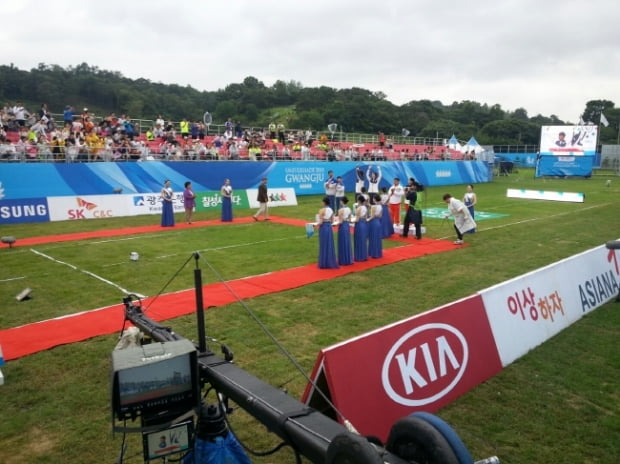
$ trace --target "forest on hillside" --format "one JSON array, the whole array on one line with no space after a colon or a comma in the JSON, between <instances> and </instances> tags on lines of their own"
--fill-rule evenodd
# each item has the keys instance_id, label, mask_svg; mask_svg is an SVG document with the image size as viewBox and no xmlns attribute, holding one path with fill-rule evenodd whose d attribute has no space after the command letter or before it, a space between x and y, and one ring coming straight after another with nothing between
<instances>
[{"instance_id":1,"label":"forest on hillside","mask_svg":"<svg viewBox=\"0 0 620 464\"><path fill-rule=\"evenodd\" d=\"M160 114L173 121L187 120L201 120L205 111L209 111L214 124L223 124L229 117L247 127L267 127L271 121L284 123L287 128L325 131L328 124L337 123L339 131L365 133L383 132L388 135L401 135L404 128L412 137L449 138L454 134L460 139L466 140L473 136L483 145L535 145L539 143L541 125L575 124L579 121L562 121L554 115L529 116L526 109L519 108L512 112L504 110L497 104L491 106L473 101L464 101L445 104L439 101L422 100L414 101L398 106L387 100L384 94L359 88L337 89L326 86L316 87L304 87L298 82L276 81L271 87L249 75L240 83L233 83L215 91L200 91L190 86L156 83L146 79L127 79L120 72L103 70L85 63L66 68L42 63L29 71L21 70L11 65L0 65L0 101L10 105L21 100L30 111L37 111L42 103L46 103L52 113L61 113L68 104L80 111L84 106L101 117L113 112L137 119L153 120ZM610 100L593 100L584 103L583 120L599 123L601 111L609 122L608 126L601 126L600 143L616 143L619 131L620 109Z\"/></svg>"}]
</instances>

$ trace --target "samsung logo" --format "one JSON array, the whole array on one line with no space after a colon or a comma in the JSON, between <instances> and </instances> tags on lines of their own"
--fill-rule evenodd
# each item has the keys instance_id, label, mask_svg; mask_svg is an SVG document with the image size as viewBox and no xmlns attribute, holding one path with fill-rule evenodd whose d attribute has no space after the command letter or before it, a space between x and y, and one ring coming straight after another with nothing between
<instances>
[{"instance_id":1,"label":"samsung logo","mask_svg":"<svg viewBox=\"0 0 620 464\"><path fill-rule=\"evenodd\" d=\"M0 218L5 219L47 216L47 209L46 205L42 204L30 205L23 205L15 204L17 205L4 206L0 206Z\"/></svg>"}]
</instances>

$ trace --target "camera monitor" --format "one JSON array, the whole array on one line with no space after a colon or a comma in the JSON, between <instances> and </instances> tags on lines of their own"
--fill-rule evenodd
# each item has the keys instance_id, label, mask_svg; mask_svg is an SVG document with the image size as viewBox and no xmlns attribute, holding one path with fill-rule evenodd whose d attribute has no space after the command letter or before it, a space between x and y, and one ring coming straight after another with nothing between
<instances>
[{"instance_id":1,"label":"camera monitor","mask_svg":"<svg viewBox=\"0 0 620 464\"><path fill-rule=\"evenodd\" d=\"M198 405L200 400L200 388L196 348L188 339L152 344L112 351L112 413L118 420L135 419L139 414L143 417L186 412Z\"/></svg>"}]
</instances>

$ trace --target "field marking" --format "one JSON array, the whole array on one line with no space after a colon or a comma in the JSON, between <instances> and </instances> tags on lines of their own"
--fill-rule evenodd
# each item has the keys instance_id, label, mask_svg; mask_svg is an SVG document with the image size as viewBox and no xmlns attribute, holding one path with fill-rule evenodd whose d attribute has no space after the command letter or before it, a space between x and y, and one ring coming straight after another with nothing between
<instances>
[{"instance_id":1,"label":"field marking","mask_svg":"<svg viewBox=\"0 0 620 464\"><path fill-rule=\"evenodd\" d=\"M16 280L20 280L25 278L25 276L19 276L21 277L17 277L5 279L0 280L0 282L7 282Z\"/></svg>"},{"instance_id":2,"label":"field marking","mask_svg":"<svg viewBox=\"0 0 620 464\"><path fill-rule=\"evenodd\" d=\"M252 246L263 243L269 243L288 240L306 238L305 234L300 236L286 237L279 238L275 239L265 240L250 242L241 243L232 245L227 245L218 247L214 247L189 251L179 252L175 253L156 256L151 259L164 259L181 255L187 255L187 254L195 251L201 253L211 251L219 251L228 249L245 247ZM101 267L108 267L122 265L126 263L125 261L115 263L107 264Z\"/></svg>"},{"instance_id":3,"label":"field marking","mask_svg":"<svg viewBox=\"0 0 620 464\"><path fill-rule=\"evenodd\" d=\"M125 294L134 294L142 298L146 298L145 296L138 294L134 292L130 292L119 285L104 278L90 271L83 269L81 269L74 265L57 259L50 256L44 253L38 251L31 248L30 251L33 253L57 263L70 267L72 269L83 273L101 281L118 289Z\"/></svg>"},{"instance_id":4,"label":"field marking","mask_svg":"<svg viewBox=\"0 0 620 464\"><path fill-rule=\"evenodd\" d=\"M545 219L562 216L575 213L571 211L566 211L568 212L563 212L552 215L549 215L541 217L532 218L520 221L505 224L492 227L478 228L475 230L478 232L500 229L512 226L519 225L540 220ZM606 203L608 204L595 205L584 208L585 210L592 209L609 206L612 203ZM447 239L454 236L452 235L448 236L440 237L440 239ZM453 225L453 221L448 222ZM450 230L454 230L453 228Z\"/></svg>"}]
</instances>

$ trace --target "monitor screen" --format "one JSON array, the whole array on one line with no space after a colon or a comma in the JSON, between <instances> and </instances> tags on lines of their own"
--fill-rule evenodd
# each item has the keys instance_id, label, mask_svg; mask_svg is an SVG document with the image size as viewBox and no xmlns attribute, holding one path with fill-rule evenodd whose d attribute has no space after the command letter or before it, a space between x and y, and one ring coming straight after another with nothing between
<instances>
[{"instance_id":1,"label":"monitor screen","mask_svg":"<svg viewBox=\"0 0 620 464\"><path fill-rule=\"evenodd\" d=\"M113 371L112 386L113 413L120 420L135 417L139 414L143 416L149 416L165 413L192 409L198 402L200 398L196 350L193 344L186 340L172 342L158 343L114 351L112 358L112 367Z\"/></svg>"}]
</instances>

